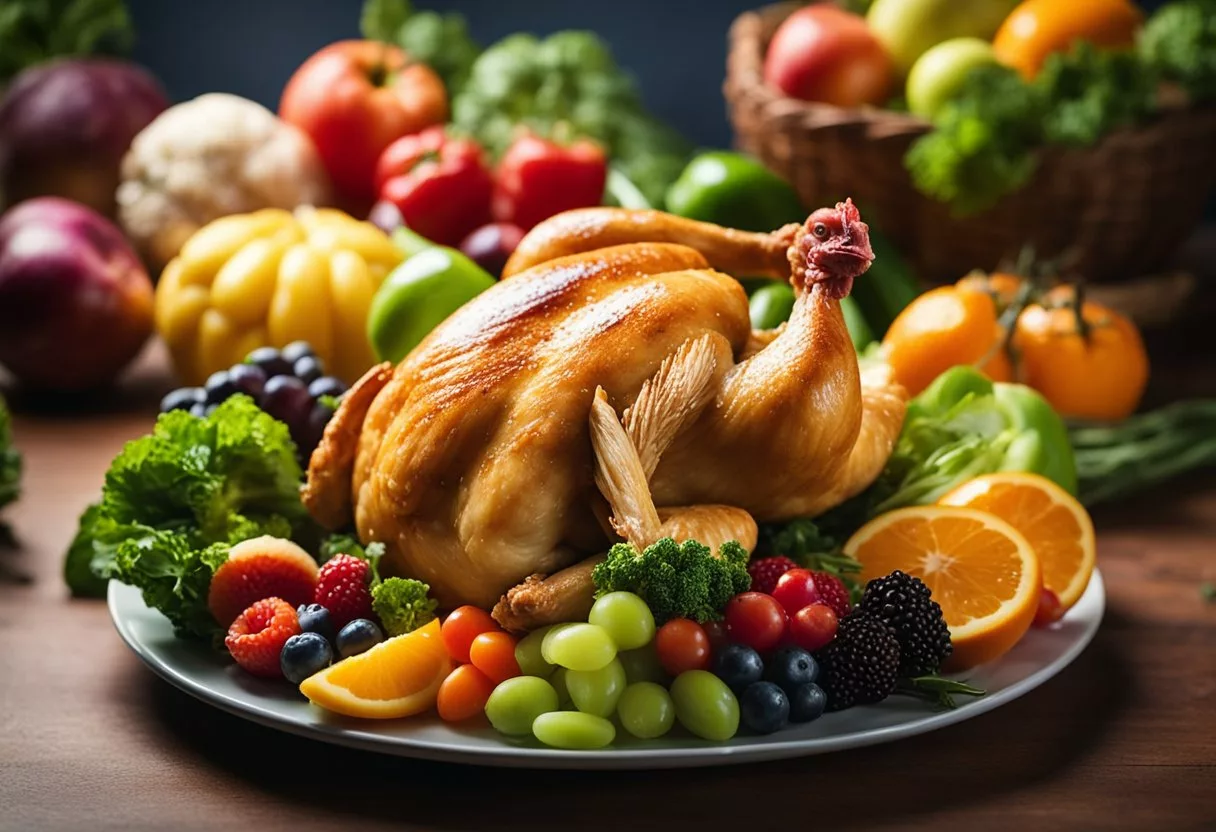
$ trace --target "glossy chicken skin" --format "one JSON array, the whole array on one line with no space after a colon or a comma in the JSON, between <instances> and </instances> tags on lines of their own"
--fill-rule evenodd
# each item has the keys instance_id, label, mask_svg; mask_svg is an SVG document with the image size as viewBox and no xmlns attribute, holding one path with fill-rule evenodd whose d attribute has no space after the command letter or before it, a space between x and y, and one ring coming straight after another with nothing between
<instances>
[{"instance_id":1,"label":"glossy chicken skin","mask_svg":"<svg viewBox=\"0 0 1216 832\"><path fill-rule=\"evenodd\" d=\"M588 421L597 387L616 411L625 412L666 359L692 340L703 339L710 394L656 461L650 485L659 508L717 504L762 521L816 513L863 489L882 469L903 418L903 391L877 376L864 390L837 300L872 260L864 227L850 203L769 235L747 234L649 212L594 209L559 216L533 229L508 266L508 277L452 315L389 375L378 367L346 398L311 461L304 502L323 525L339 527L353 518L361 539L386 543L385 570L427 581L444 607L468 602L489 608L511 587L564 569L608 548L607 504L597 488ZM742 274L791 274L799 297L791 321L777 335L751 333L746 295L736 280L712 266L728 267ZM586 568L581 566L560 599L543 599L567 610L591 601Z\"/></svg>"}]
</instances>

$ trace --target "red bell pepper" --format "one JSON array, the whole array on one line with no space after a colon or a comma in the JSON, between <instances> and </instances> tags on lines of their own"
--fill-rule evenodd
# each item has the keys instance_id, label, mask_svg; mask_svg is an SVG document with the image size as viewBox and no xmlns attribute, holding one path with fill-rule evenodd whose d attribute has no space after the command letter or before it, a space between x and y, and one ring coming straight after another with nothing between
<instances>
[{"instance_id":1,"label":"red bell pepper","mask_svg":"<svg viewBox=\"0 0 1216 832\"><path fill-rule=\"evenodd\" d=\"M380 200L389 202L397 207L406 226L435 243L454 247L472 231L490 221L490 206L494 182L479 145L472 140L448 137L441 125L399 138L388 146L379 158L376 173L376 188Z\"/></svg>"},{"instance_id":2,"label":"red bell pepper","mask_svg":"<svg viewBox=\"0 0 1216 832\"><path fill-rule=\"evenodd\" d=\"M602 204L607 173L607 161L603 150L591 140L580 140L568 145L559 144L531 134L524 134L507 149L498 166L493 199L493 215L496 220L515 224L526 231L545 219L566 210Z\"/></svg>"}]
</instances>

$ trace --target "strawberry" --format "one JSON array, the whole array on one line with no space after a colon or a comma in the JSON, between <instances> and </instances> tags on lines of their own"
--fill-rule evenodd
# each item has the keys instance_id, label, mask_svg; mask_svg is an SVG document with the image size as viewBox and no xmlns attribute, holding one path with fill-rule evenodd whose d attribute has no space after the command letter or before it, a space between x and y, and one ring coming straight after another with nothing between
<instances>
[{"instance_id":1,"label":"strawberry","mask_svg":"<svg viewBox=\"0 0 1216 832\"><path fill-rule=\"evenodd\" d=\"M771 595L779 578L789 570L797 567L796 563L788 557L782 556L765 557L748 564L748 572L752 579L751 590L757 592Z\"/></svg>"},{"instance_id":2,"label":"strawberry","mask_svg":"<svg viewBox=\"0 0 1216 832\"><path fill-rule=\"evenodd\" d=\"M280 653L287 640L300 632L296 613L291 604L281 598L271 597L257 601L235 618L229 629L224 643L239 666L253 675L269 678L281 678Z\"/></svg>"},{"instance_id":3,"label":"strawberry","mask_svg":"<svg viewBox=\"0 0 1216 832\"><path fill-rule=\"evenodd\" d=\"M339 630L351 621L359 618L374 619L370 586L372 575L370 562L345 554L338 554L321 566L318 576L313 600L328 609L335 627Z\"/></svg>"},{"instance_id":4,"label":"strawberry","mask_svg":"<svg viewBox=\"0 0 1216 832\"><path fill-rule=\"evenodd\" d=\"M827 572L813 571L815 586L819 593L821 601L831 608L835 612L838 619L842 619L851 612L850 594L847 588L840 578Z\"/></svg>"},{"instance_id":5,"label":"strawberry","mask_svg":"<svg viewBox=\"0 0 1216 832\"><path fill-rule=\"evenodd\" d=\"M312 556L291 541L267 536L242 541L231 548L228 560L217 569L211 580L208 595L208 608L219 624L226 627L254 602L268 597L278 597L295 606L312 601L319 568Z\"/></svg>"}]
</instances>

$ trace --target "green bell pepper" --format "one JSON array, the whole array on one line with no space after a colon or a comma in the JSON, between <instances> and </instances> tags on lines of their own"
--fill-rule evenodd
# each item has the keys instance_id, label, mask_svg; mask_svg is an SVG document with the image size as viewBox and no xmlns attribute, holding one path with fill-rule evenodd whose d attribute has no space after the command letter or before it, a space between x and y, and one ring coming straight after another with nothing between
<instances>
[{"instance_id":1,"label":"green bell pepper","mask_svg":"<svg viewBox=\"0 0 1216 832\"><path fill-rule=\"evenodd\" d=\"M775 328L788 319L794 306L795 295L789 283L782 282L768 284L756 290L750 297L749 309L752 326L756 329L766 330ZM852 342L857 350L862 350L875 340L874 335L859 307L851 297L847 296L841 300L841 307Z\"/></svg>"},{"instance_id":2,"label":"green bell pepper","mask_svg":"<svg viewBox=\"0 0 1216 832\"><path fill-rule=\"evenodd\" d=\"M726 151L711 151L695 156L668 190L666 197L666 210L677 215L737 229L761 232L770 231L788 223L804 221L807 213L793 187L754 158L743 154Z\"/></svg>"},{"instance_id":3,"label":"green bell pepper","mask_svg":"<svg viewBox=\"0 0 1216 832\"><path fill-rule=\"evenodd\" d=\"M1009 426L1017 432L1008 448L1001 471L1021 471L1037 473L1055 482L1071 494L1077 494L1077 469L1073 450L1065 423L1045 399L1036 391L1025 385L999 382L993 385L993 392L998 406L1009 422Z\"/></svg>"},{"instance_id":4,"label":"green bell pepper","mask_svg":"<svg viewBox=\"0 0 1216 832\"><path fill-rule=\"evenodd\" d=\"M433 244L407 229L400 228L393 232L393 240L408 258L387 276L374 297L368 314L368 336L376 356L381 360L399 362L437 326L464 304L496 283L495 279L465 255L454 249Z\"/></svg>"}]
</instances>

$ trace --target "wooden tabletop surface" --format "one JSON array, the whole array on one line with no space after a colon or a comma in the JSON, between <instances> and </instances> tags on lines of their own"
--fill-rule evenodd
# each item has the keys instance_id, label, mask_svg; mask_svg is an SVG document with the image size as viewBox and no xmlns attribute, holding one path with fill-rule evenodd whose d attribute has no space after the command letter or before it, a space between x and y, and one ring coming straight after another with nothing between
<instances>
[{"instance_id":1,"label":"wooden tabletop surface","mask_svg":"<svg viewBox=\"0 0 1216 832\"><path fill-rule=\"evenodd\" d=\"M341 749L263 728L202 704L155 677L120 641L101 602L69 600L58 570L78 514L98 493L105 467L124 441L148 431L159 395L170 385L155 346L118 392L87 407L38 405L16 397L16 441L26 458L25 495L6 512L20 547L1 556L0 607L0 830L376 829L831 829L927 827L989 829L1216 829L1216 605L1201 598L1200 585L1216 579L1216 476L1198 476L1098 512L1099 558L1109 593L1106 618L1096 639L1074 664L1042 688L989 714L940 731L888 745L800 760L688 771L598 773L510 771L413 761ZM1158 377L1183 381L1188 392L1216 393L1211 358L1162 364Z\"/></svg>"}]
</instances>

